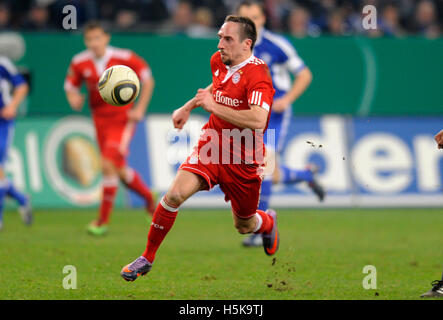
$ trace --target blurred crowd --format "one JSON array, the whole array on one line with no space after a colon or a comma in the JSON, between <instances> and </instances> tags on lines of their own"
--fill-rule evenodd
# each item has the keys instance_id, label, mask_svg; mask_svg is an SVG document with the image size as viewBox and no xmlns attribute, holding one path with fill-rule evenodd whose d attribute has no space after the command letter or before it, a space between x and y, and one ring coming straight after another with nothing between
<instances>
[{"instance_id":1,"label":"blurred crowd","mask_svg":"<svg viewBox=\"0 0 443 320\"><path fill-rule=\"evenodd\" d=\"M143 31L178 34L185 34L192 37L213 37L226 15L232 13L240 1L236 0L19 0L0 0L0 31L10 30L31 31L48 31L61 29L64 16L62 7L72 4L77 10L77 20L79 28L88 20L95 19L105 22L112 31ZM330 35L337 36L363 34L370 36L384 36L399 37L407 35L417 35L431 38L440 37L443 29L443 0L274 0L264 0L263 3L268 17L267 26L271 30L290 34L296 37L315 37L321 35ZM362 8L368 4L377 7L377 30L368 30L362 29Z\"/></svg>"}]
</instances>

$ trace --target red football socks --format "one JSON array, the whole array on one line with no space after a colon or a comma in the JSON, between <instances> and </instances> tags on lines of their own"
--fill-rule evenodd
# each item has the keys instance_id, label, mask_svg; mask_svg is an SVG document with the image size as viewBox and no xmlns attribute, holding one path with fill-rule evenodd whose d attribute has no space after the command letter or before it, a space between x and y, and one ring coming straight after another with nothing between
<instances>
[{"instance_id":1,"label":"red football socks","mask_svg":"<svg viewBox=\"0 0 443 320\"><path fill-rule=\"evenodd\" d=\"M109 223L110 214L113 208L114 201L118 188L118 180L116 177L108 178L105 177L103 180L102 192L102 196L101 203L99 211L98 225L106 224Z\"/></svg>"},{"instance_id":2,"label":"red football socks","mask_svg":"<svg viewBox=\"0 0 443 320\"><path fill-rule=\"evenodd\" d=\"M128 188L134 191L144 198L149 202L151 202L153 198L152 199L152 195L151 191L147 185L145 184L140 176L134 169L130 168L127 175L129 177L124 181L123 181Z\"/></svg>"},{"instance_id":3,"label":"red football socks","mask_svg":"<svg viewBox=\"0 0 443 320\"><path fill-rule=\"evenodd\" d=\"M253 233L260 234L266 234L270 233L273 227L274 223L273 218L270 216L265 212L261 210L257 210L256 215L259 215L256 217L258 220L258 224L260 220L259 220L261 217L261 226L259 226L258 230Z\"/></svg>"},{"instance_id":4,"label":"red football socks","mask_svg":"<svg viewBox=\"0 0 443 320\"><path fill-rule=\"evenodd\" d=\"M167 204L163 198L158 205L154 213L150 229L148 235L148 239L146 249L142 255L151 263L154 261L155 255L157 250L164 239L166 235L172 227L176 218L178 212L178 208L173 207Z\"/></svg>"}]
</instances>

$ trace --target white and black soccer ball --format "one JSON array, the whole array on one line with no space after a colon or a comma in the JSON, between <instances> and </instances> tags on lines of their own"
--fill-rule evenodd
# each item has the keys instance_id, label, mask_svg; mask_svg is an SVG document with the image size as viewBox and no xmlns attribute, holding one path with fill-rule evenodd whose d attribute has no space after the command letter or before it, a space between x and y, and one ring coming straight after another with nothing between
<instances>
[{"instance_id":1,"label":"white and black soccer ball","mask_svg":"<svg viewBox=\"0 0 443 320\"><path fill-rule=\"evenodd\" d=\"M135 72L129 67L122 65L115 65L105 70L101 76L98 84L99 92L103 100L107 103L116 106L124 106L134 101L138 96L140 88L140 82Z\"/></svg>"}]
</instances>

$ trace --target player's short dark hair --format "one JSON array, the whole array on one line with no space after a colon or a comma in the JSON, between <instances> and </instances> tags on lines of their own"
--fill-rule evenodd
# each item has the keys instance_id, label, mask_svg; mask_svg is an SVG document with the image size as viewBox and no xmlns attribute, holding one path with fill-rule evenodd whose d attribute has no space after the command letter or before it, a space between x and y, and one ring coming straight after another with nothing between
<instances>
[{"instance_id":1,"label":"player's short dark hair","mask_svg":"<svg viewBox=\"0 0 443 320\"><path fill-rule=\"evenodd\" d=\"M254 47L257 37L257 33L256 28L254 22L250 19L246 17L233 15L230 15L226 17L225 22L232 22L236 23L240 25L240 37L242 41L246 39L248 39L252 40L251 49L251 51Z\"/></svg>"},{"instance_id":2,"label":"player's short dark hair","mask_svg":"<svg viewBox=\"0 0 443 320\"><path fill-rule=\"evenodd\" d=\"M255 5L259 7L264 15L266 15L265 7L264 6L263 2L255 0L242 0L236 7L236 13L238 14L241 7L245 6L248 7Z\"/></svg>"},{"instance_id":3,"label":"player's short dark hair","mask_svg":"<svg viewBox=\"0 0 443 320\"><path fill-rule=\"evenodd\" d=\"M84 35L88 32L92 30L99 29L101 29L104 33L109 34L109 32L107 28L101 23L99 21L94 20L87 22L83 27L83 33Z\"/></svg>"}]
</instances>

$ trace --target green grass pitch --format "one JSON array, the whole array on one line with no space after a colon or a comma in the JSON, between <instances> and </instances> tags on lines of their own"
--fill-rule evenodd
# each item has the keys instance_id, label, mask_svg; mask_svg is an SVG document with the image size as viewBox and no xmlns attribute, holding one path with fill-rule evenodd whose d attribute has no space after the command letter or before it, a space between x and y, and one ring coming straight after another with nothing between
<instances>
[{"instance_id":1,"label":"green grass pitch","mask_svg":"<svg viewBox=\"0 0 443 320\"><path fill-rule=\"evenodd\" d=\"M141 210L115 210L109 234L99 239L86 234L85 227L95 216L95 210L37 210L33 227L23 226L17 212L7 211L4 216L4 228L0 233L0 299L273 299L419 299L420 294L430 289L430 281L440 278L443 259L441 229L443 222L443 209L293 209L279 210L280 249L274 259L265 255L262 248L243 248L240 244L242 237L234 228L229 210L182 210L179 213L176 223L159 250L152 272L132 283L126 282L118 275L123 266L139 256L145 247L148 222ZM65 290L62 285L64 265L75 265L77 273L77 290ZM362 285L364 265L374 265L377 271L377 289L365 290Z\"/></svg>"}]
</instances>

